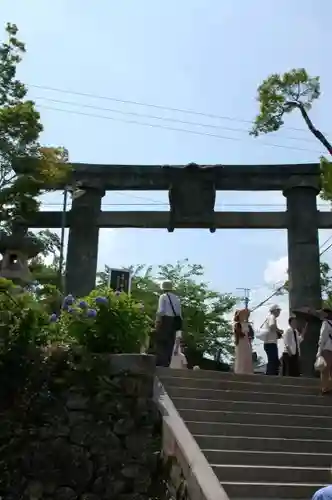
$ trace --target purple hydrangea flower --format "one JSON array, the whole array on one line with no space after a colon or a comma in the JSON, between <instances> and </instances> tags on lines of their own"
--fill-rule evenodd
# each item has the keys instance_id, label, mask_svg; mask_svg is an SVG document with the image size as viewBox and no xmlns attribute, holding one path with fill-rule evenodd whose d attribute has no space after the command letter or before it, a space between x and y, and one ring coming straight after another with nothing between
<instances>
[{"instance_id":1,"label":"purple hydrangea flower","mask_svg":"<svg viewBox=\"0 0 332 500\"><path fill-rule=\"evenodd\" d=\"M106 305L108 303L108 299L106 297L98 296L95 300L96 304L102 304Z\"/></svg>"},{"instance_id":2,"label":"purple hydrangea flower","mask_svg":"<svg viewBox=\"0 0 332 500\"><path fill-rule=\"evenodd\" d=\"M97 313L98 312L94 309L88 309L87 312L87 316L90 318L96 317Z\"/></svg>"},{"instance_id":3,"label":"purple hydrangea flower","mask_svg":"<svg viewBox=\"0 0 332 500\"><path fill-rule=\"evenodd\" d=\"M51 323L56 322L57 320L57 316L54 312L50 317L49 319Z\"/></svg>"},{"instance_id":4,"label":"purple hydrangea flower","mask_svg":"<svg viewBox=\"0 0 332 500\"><path fill-rule=\"evenodd\" d=\"M68 295L64 298L64 304L71 305L73 305L74 301L74 297L70 294Z\"/></svg>"},{"instance_id":5,"label":"purple hydrangea flower","mask_svg":"<svg viewBox=\"0 0 332 500\"><path fill-rule=\"evenodd\" d=\"M79 302L79 307L82 309L87 309L88 305L86 301L83 300Z\"/></svg>"}]
</instances>

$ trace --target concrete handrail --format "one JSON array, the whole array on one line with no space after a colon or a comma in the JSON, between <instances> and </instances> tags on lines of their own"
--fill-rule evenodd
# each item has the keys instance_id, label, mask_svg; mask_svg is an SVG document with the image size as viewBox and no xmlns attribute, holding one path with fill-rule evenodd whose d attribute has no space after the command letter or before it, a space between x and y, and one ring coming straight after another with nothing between
<instances>
[{"instance_id":1,"label":"concrete handrail","mask_svg":"<svg viewBox=\"0 0 332 500\"><path fill-rule=\"evenodd\" d=\"M155 376L154 389L154 399L163 418L163 451L165 455L174 457L178 460L187 483L189 496L191 500L229 500L228 496L221 485L218 479L198 445L196 441L189 431L159 379Z\"/></svg>"}]
</instances>

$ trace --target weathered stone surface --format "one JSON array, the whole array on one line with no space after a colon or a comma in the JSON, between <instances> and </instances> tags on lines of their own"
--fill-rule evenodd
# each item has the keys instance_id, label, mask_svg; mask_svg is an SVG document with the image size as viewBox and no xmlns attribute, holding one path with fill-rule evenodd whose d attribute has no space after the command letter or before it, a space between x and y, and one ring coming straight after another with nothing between
<instances>
[{"instance_id":1,"label":"weathered stone surface","mask_svg":"<svg viewBox=\"0 0 332 500\"><path fill-rule=\"evenodd\" d=\"M83 494L80 498L80 500L100 500L100 497L98 495L91 493L87 493Z\"/></svg>"},{"instance_id":2,"label":"weathered stone surface","mask_svg":"<svg viewBox=\"0 0 332 500\"><path fill-rule=\"evenodd\" d=\"M68 399L66 404L68 409L70 410L74 410L83 411L87 409L88 405L88 398L83 397L79 395L74 394Z\"/></svg>"},{"instance_id":3,"label":"weathered stone surface","mask_svg":"<svg viewBox=\"0 0 332 500\"><path fill-rule=\"evenodd\" d=\"M157 459L160 448L159 435L155 431L156 412L150 394L152 384L154 363L149 355L143 362L142 356L115 356L112 372L110 368L112 356L108 356L101 361L93 357L87 363L86 371L82 370L82 356L68 352L68 362L61 357L61 369L59 359L44 367L46 373L38 372L33 394L25 395L23 399L0 413L0 444L1 451L0 466L2 473L0 479L1 492L6 500L21 498L39 500L105 500L114 499L147 500L156 497L151 489L151 478L156 477L158 473ZM54 370L62 380L60 389L54 383L51 374ZM121 360L125 361L121 371ZM22 410L24 400L28 402Z\"/></svg>"},{"instance_id":4,"label":"weathered stone surface","mask_svg":"<svg viewBox=\"0 0 332 500\"><path fill-rule=\"evenodd\" d=\"M77 498L76 492L71 488L67 487L62 487L58 489L57 489L55 493L54 498L56 500L76 500Z\"/></svg>"}]
</instances>

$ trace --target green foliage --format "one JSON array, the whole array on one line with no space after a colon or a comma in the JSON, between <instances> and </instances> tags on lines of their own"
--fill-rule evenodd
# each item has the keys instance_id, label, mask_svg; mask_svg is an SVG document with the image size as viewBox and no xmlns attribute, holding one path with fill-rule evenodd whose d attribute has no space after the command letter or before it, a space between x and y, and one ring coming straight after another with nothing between
<instances>
[{"instance_id":1,"label":"green foliage","mask_svg":"<svg viewBox=\"0 0 332 500\"><path fill-rule=\"evenodd\" d=\"M82 346L90 352L97 353L138 353L146 343L150 332L150 323L142 305L123 293L117 294L106 288L100 288L91 292L90 295L66 307L66 298L63 310L58 321L54 326L57 331L56 337L64 339Z\"/></svg>"},{"instance_id":2,"label":"green foliage","mask_svg":"<svg viewBox=\"0 0 332 500\"><path fill-rule=\"evenodd\" d=\"M300 111L302 117L308 129L314 136L332 156L332 146L325 134L315 127L308 114L312 107L313 102L319 98L321 93L320 88L320 81L319 77L311 77L304 68L292 70L283 74L272 74L258 87L257 100L259 103L259 112L254 121L250 134L256 137L262 134L278 131L284 124L284 119L285 115L291 113L294 109ZM321 178L322 186L321 197L325 200L332 201L332 167L330 163L326 158L321 157Z\"/></svg>"},{"instance_id":3,"label":"green foliage","mask_svg":"<svg viewBox=\"0 0 332 500\"><path fill-rule=\"evenodd\" d=\"M320 161L321 169L321 177L322 189L320 195L323 200L332 202L332 165L330 161L326 158L325 157L321 157Z\"/></svg>"},{"instance_id":4,"label":"green foliage","mask_svg":"<svg viewBox=\"0 0 332 500\"><path fill-rule=\"evenodd\" d=\"M325 306L328 307L332 308L332 271L330 266L326 263L321 263L321 278L322 294Z\"/></svg>"},{"instance_id":5,"label":"green foliage","mask_svg":"<svg viewBox=\"0 0 332 500\"><path fill-rule=\"evenodd\" d=\"M132 283L132 298L144 303L146 313L154 320L156 313L158 298L160 294L160 283L165 280L171 280L175 291L181 299L184 322L184 340L189 347L213 356L220 352L227 360L233 353L232 328L227 316L236 303L236 298L228 294L224 294L211 290L208 284L201 280L205 270L201 265L190 264L187 259L174 264L160 265L155 275L151 267L140 266L132 269L133 276ZM99 273L99 281L105 286L109 269L106 268L104 273Z\"/></svg>"},{"instance_id":6,"label":"green foliage","mask_svg":"<svg viewBox=\"0 0 332 500\"><path fill-rule=\"evenodd\" d=\"M38 234L33 236L37 238L43 250L38 256L30 260L29 265L29 269L35 281L41 286L43 290L47 290L49 285L60 290L62 283L62 277L59 270L60 239L58 235L46 229L38 232ZM53 257L53 260L48 264L45 263L45 258ZM58 310L58 306L57 308L53 310Z\"/></svg>"},{"instance_id":7,"label":"green foliage","mask_svg":"<svg viewBox=\"0 0 332 500\"><path fill-rule=\"evenodd\" d=\"M23 292L10 281L0 278L0 376L1 380L0 395L1 403L11 397L26 386L33 363L42 363L48 351L55 346L78 347L89 353L96 354L127 353L138 353L146 345L151 328L151 324L141 304L136 302L125 294L118 295L107 289L96 290L83 300L74 301L70 295L66 297L60 310L61 293L51 285L45 285L42 290L35 292Z\"/></svg>"},{"instance_id":8,"label":"green foliage","mask_svg":"<svg viewBox=\"0 0 332 500\"><path fill-rule=\"evenodd\" d=\"M16 78L17 68L25 52L25 46L17 37L18 29L16 25L8 23L6 27L7 40L0 44L0 206L1 228L11 231L14 223L26 221L39 207L38 196L51 189L68 176L69 167L66 163L68 156L67 151L63 148L42 147L39 142L39 137L43 129L38 112L35 108L35 104L27 98L27 87Z\"/></svg>"},{"instance_id":9,"label":"green foliage","mask_svg":"<svg viewBox=\"0 0 332 500\"><path fill-rule=\"evenodd\" d=\"M35 296L38 301L42 305L49 315L60 312L63 299L63 295L55 285L45 283L38 286L35 291Z\"/></svg>"},{"instance_id":10,"label":"green foliage","mask_svg":"<svg viewBox=\"0 0 332 500\"><path fill-rule=\"evenodd\" d=\"M42 256L38 256L31 260L29 264L29 268L36 282L43 286L46 285L52 285L60 289L60 284L61 278L59 272L58 260L56 257L51 264L46 264Z\"/></svg>"},{"instance_id":11,"label":"green foliage","mask_svg":"<svg viewBox=\"0 0 332 500\"><path fill-rule=\"evenodd\" d=\"M14 286L12 282L6 279L0 278L0 331L1 347L5 349L10 349L12 345L22 345L26 346L31 345L42 345L48 334L49 316L47 312L31 293L25 292L21 292L19 288Z\"/></svg>"},{"instance_id":12,"label":"green foliage","mask_svg":"<svg viewBox=\"0 0 332 500\"><path fill-rule=\"evenodd\" d=\"M0 279L0 367L1 391L2 396L6 399L17 387L23 387L28 377L29 369L29 365L33 362L30 355L33 354L36 348L45 345L49 336L49 316L41 304L29 293L21 293L13 286L12 282L4 279Z\"/></svg>"},{"instance_id":13,"label":"green foliage","mask_svg":"<svg viewBox=\"0 0 332 500\"><path fill-rule=\"evenodd\" d=\"M38 232L38 238L41 243L42 243L43 251L42 255L45 257L49 257L51 255L55 256L59 253L61 244L59 236L55 233L51 232L49 229L45 229Z\"/></svg>"},{"instance_id":14,"label":"green foliage","mask_svg":"<svg viewBox=\"0 0 332 500\"><path fill-rule=\"evenodd\" d=\"M305 69L294 69L281 75L279 74L271 74L258 88L258 94L257 99L261 110L255 120L251 133L251 135L257 136L261 134L278 131L284 123L284 115L291 112L295 109L303 109L308 112L311 109L313 101L320 97L320 84L319 77L310 77Z\"/></svg>"},{"instance_id":15,"label":"green foliage","mask_svg":"<svg viewBox=\"0 0 332 500\"><path fill-rule=\"evenodd\" d=\"M324 262L320 262L320 273L321 287L323 299L326 302L332 303L332 276L331 269L328 263ZM289 291L289 284L288 279L284 285L279 292L279 296Z\"/></svg>"}]
</instances>

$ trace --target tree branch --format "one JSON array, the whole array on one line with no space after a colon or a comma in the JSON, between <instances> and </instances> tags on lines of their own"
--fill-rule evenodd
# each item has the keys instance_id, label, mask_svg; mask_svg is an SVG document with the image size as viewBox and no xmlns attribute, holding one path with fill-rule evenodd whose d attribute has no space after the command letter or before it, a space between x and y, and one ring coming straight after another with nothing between
<instances>
[{"instance_id":1,"label":"tree branch","mask_svg":"<svg viewBox=\"0 0 332 500\"><path fill-rule=\"evenodd\" d=\"M323 133L316 128L310 118L303 104L299 102L294 101L292 102L287 102L286 105L288 106L297 107L300 111L303 118L308 128L313 135L320 141L322 145L326 148L330 155L332 155L332 146Z\"/></svg>"}]
</instances>

